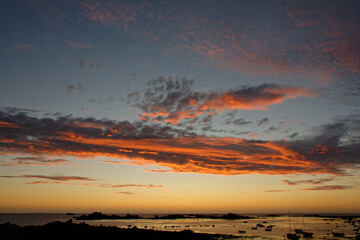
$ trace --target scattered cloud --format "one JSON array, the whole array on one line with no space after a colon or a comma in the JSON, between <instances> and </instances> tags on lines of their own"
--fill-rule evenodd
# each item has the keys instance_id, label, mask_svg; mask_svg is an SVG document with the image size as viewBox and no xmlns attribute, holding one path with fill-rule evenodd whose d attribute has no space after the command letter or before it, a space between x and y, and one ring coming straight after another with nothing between
<instances>
[{"instance_id":1,"label":"scattered cloud","mask_svg":"<svg viewBox=\"0 0 360 240\"><path fill-rule=\"evenodd\" d=\"M138 5L130 3L128 4L123 4L119 2L109 2L109 4L102 4L98 2L88 1L90 2L81 2L81 8L80 13L85 17L91 20L110 27L114 28L119 31L127 30L131 24L136 23L139 16L138 7L143 6L143 4Z\"/></svg>"},{"instance_id":2,"label":"scattered cloud","mask_svg":"<svg viewBox=\"0 0 360 240\"><path fill-rule=\"evenodd\" d=\"M94 1L79 1L60 4L56 2L45 2L32 7L48 25L58 27L67 24L74 24L86 21L105 26L125 34L132 39L150 42L165 55L190 56L202 63L213 66L217 69L237 72L247 77L264 77L278 79L282 78L293 79L322 86L327 85L348 77L358 76L360 67L360 48L358 43L359 35L359 19L358 10L351 1L331 1L327 4L317 1L309 3L303 2L282 1L265 4L251 4L241 1L233 1L223 2L221 6L214 2L192 1L186 6L180 2L166 1L155 2L141 1L136 3L125 1L110 1L104 4ZM262 12L261 19L255 14L251 12ZM78 11L63 11L67 7ZM222 9L215 14L213 9ZM278 16L275 20L272 16Z\"/></svg>"},{"instance_id":3,"label":"scattered cloud","mask_svg":"<svg viewBox=\"0 0 360 240\"><path fill-rule=\"evenodd\" d=\"M76 90L80 92L86 92L86 88L83 84L79 83L75 83L73 84L69 84L66 86L66 90L68 94L69 94L75 91Z\"/></svg>"},{"instance_id":4,"label":"scattered cloud","mask_svg":"<svg viewBox=\"0 0 360 240\"><path fill-rule=\"evenodd\" d=\"M79 64L80 68L84 70L88 68L92 70L101 69L102 67L102 63L101 61L91 62L86 59L81 59L78 62L78 66Z\"/></svg>"},{"instance_id":5,"label":"scattered cloud","mask_svg":"<svg viewBox=\"0 0 360 240\"><path fill-rule=\"evenodd\" d=\"M247 121L242 118L235 119L231 118L227 118L226 120L225 118L225 124L232 124L236 126L244 126L252 123L252 121Z\"/></svg>"},{"instance_id":6,"label":"scattered cloud","mask_svg":"<svg viewBox=\"0 0 360 240\"><path fill-rule=\"evenodd\" d=\"M269 106L281 103L288 99L299 97L313 97L317 94L315 90L307 88L288 86L283 86L275 84L263 84L255 87L249 86L244 86L224 91L219 91L199 92L192 89L194 83L194 79L178 78L170 78L159 77L148 82L147 87L143 93L135 92L129 93L127 97L127 101L129 105L139 108L142 112L139 116L143 121L166 122L176 126L183 120L194 121L201 117L203 123L210 123L212 116L216 115L225 111L238 110L267 110ZM232 121L235 124L248 124L241 119ZM268 118L264 118L258 125L268 122Z\"/></svg>"}]
</instances>

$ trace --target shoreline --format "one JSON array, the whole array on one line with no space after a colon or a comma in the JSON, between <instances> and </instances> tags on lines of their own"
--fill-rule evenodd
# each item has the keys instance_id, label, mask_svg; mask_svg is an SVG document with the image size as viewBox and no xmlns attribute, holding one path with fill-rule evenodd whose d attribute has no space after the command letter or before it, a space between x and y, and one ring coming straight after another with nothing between
<instances>
[{"instance_id":1,"label":"shoreline","mask_svg":"<svg viewBox=\"0 0 360 240\"><path fill-rule=\"evenodd\" d=\"M196 233L190 229L186 229L181 231L167 231L148 229L141 229L136 227L128 228L122 228L115 226L95 226L84 223L73 223L71 219L65 222L56 221L40 226L33 226L33 225L21 227L15 224L8 223L0 224L0 236L5 239L19 240L38 239L44 239L61 240L65 239L70 240L79 240L100 239L104 240L111 239L120 239L124 240L131 239L152 239L165 240L169 239L176 240L184 239L193 240L207 240L230 239L236 239L239 237L232 235L216 234L200 233Z\"/></svg>"},{"instance_id":2,"label":"shoreline","mask_svg":"<svg viewBox=\"0 0 360 240\"><path fill-rule=\"evenodd\" d=\"M100 212L93 212L93 213L86 215L86 214L79 216L72 217L77 220L105 220L136 219L168 220L181 219L216 219L233 220L250 219L254 219L255 217L244 216L231 213L226 214L222 215L209 214L178 214L160 215L156 215L153 217L144 217L137 215L127 214L123 216L115 215L109 215L103 214ZM70 213L65 214L68 215L74 215L76 214Z\"/></svg>"}]
</instances>

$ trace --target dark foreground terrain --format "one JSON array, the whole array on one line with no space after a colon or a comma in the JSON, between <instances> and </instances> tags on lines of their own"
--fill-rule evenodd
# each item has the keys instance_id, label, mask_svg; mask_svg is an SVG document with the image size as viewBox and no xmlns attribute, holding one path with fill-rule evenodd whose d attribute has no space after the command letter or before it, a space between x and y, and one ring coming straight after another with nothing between
<instances>
[{"instance_id":1,"label":"dark foreground terrain","mask_svg":"<svg viewBox=\"0 0 360 240\"><path fill-rule=\"evenodd\" d=\"M171 232L152 230L139 229L135 227L131 228L119 228L115 226L92 226L84 223L76 224L70 220L66 222L52 222L42 226L29 226L21 227L17 225L9 223L1 224L0 227L0 239L7 240L26 240L30 239L43 240L97 240L107 240L111 239L122 240L148 240L146 239L167 240L212 240L222 238L222 239L231 238L231 236L220 235L216 234L205 234L195 233L190 230L184 230L180 232Z\"/></svg>"}]
</instances>

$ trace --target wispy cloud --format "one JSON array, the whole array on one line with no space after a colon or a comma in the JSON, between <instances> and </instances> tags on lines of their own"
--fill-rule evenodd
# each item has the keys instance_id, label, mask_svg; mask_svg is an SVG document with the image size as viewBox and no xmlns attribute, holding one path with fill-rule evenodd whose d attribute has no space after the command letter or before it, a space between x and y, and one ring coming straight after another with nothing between
<instances>
[{"instance_id":1,"label":"wispy cloud","mask_svg":"<svg viewBox=\"0 0 360 240\"><path fill-rule=\"evenodd\" d=\"M35 48L33 44L19 42L17 43L12 45L11 49L14 50L21 51L25 51L29 52L34 50L34 48Z\"/></svg>"},{"instance_id":2,"label":"wispy cloud","mask_svg":"<svg viewBox=\"0 0 360 240\"><path fill-rule=\"evenodd\" d=\"M34 175L6 175L4 176L0 176L0 178L19 178L40 179L44 179L46 180L26 182L26 184L32 185L55 184L66 185L81 186L85 186L105 188L144 188L148 189L163 188L163 185L143 184L117 184L119 185L103 183L99 182L99 179L95 179L87 177L71 176L66 176ZM120 192L118 193L132 195L135 193L125 192Z\"/></svg>"},{"instance_id":3,"label":"wispy cloud","mask_svg":"<svg viewBox=\"0 0 360 240\"><path fill-rule=\"evenodd\" d=\"M311 188L301 189L304 190L345 190L353 187L349 186L335 185L328 185L326 186L320 186Z\"/></svg>"},{"instance_id":4,"label":"wispy cloud","mask_svg":"<svg viewBox=\"0 0 360 240\"><path fill-rule=\"evenodd\" d=\"M100 185L100 187L105 188L134 188L132 187L139 188L145 188L149 189L154 188L161 188L164 186L160 185L156 185L150 184L146 185L140 184L125 184L115 185L105 184L107 185L103 184L105 185Z\"/></svg>"},{"instance_id":5,"label":"wispy cloud","mask_svg":"<svg viewBox=\"0 0 360 240\"><path fill-rule=\"evenodd\" d=\"M316 185L331 181L338 180L334 177L330 177L328 178L317 179L311 180L297 180L293 181L289 180L283 180L283 184L284 183L288 185L292 185L307 184L311 184Z\"/></svg>"},{"instance_id":6,"label":"wispy cloud","mask_svg":"<svg viewBox=\"0 0 360 240\"><path fill-rule=\"evenodd\" d=\"M77 42L67 41L67 46L73 48L91 48L93 47L92 44L88 43L81 42Z\"/></svg>"},{"instance_id":7,"label":"wispy cloud","mask_svg":"<svg viewBox=\"0 0 360 240\"><path fill-rule=\"evenodd\" d=\"M116 193L127 195L135 195L135 193L125 191L123 192L118 192Z\"/></svg>"},{"instance_id":8,"label":"wispy cloud","mask_svg":"<svg viewBox=\"0 0 360 240\"><path fill-rule=\"evenodd\" d=\"M270 193L283 192L287 192L291 190L266 190L264 192Z\"/></svg>"},{"instance_id":9,"label":"wispy cloud","mask_svg":"<svg viewBox=\"0 0 360 240\"><path fill-rule=\"evenodd\" d=\"M22 128L22 126L12 123L1 121L0 122L0 128Z\"/></svg>"},{"instance_id":10,"label":"wispy cloud","mask_svg":"<svg viewBox=\"0 0 360 240\"><path fill-rule=\"evenodd\" d=\"M7 178L31 178L44 179L58 181L97 181L97 179L90 178L86 177L72 176L56 176L38 175L21 175L17 176L0 176L0 177Z\"/></svg>"},{"instance_id":11,"label":"wispy cloud","mask_svg":"<svg viewBox=\"0 0 360 240\"><path fill-rule=\"evenodd\" d=\"M63 159L50 159L42 157L19 157L13 159L9 162L10 161L0 161L0 166L33 166L31 165L40 166L52 166L71 165L75 165L71 161Z\"/></svg>"},{"instance_id":12,"label":"wispy cloud","mask_svg":"<svg viewBox=\"0 0 360 240\"><path fill-rule=\"evenodd\" d=\"M51 181L31 181L33 182L29 182L25 184L35 185L48 184L65 184L65 182L61 181L63 182Z\"/></svg>"}]
</instances>

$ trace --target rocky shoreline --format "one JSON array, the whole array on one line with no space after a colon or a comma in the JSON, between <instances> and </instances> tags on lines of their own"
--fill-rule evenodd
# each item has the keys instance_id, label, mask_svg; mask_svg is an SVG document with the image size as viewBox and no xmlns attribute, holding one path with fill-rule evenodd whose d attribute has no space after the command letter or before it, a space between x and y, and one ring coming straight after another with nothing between
<instances>
[{"instance_id":1,"label":"rocky shoreline","mask_svg":"<svg viewBox=\"0 0 360 240\"><path fill-rule=\"evenodd\" d=\"M40 226L27 226L21 227L15 224L7 223L0 225L0 235L1 239L22 240L29 240L33 239L40 240L50 239L55 240L103 240L113 240L117 239L126 240L149 240L147 239L166 240L170 239L175 240L207 240L230 239L236 238L235 236L218 234L213 234L195 233L190 230L185 230L177 232L171 232L148 229L140 229L136 227L128 228L121 228L114 226L94 226L84 223L74 223L70 220L66 222L53 222Z\"/></svg>"}]
</instances>

